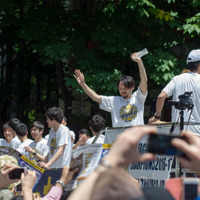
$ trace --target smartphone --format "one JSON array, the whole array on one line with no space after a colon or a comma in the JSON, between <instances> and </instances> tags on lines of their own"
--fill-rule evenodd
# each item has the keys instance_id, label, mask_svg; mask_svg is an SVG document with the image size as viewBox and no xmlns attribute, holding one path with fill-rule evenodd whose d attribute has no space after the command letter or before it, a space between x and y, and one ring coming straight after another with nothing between
<instances>
[{"instance_id":1,"label":"smartphone","mask_svg":"<svg viewBox=\"0 0 200 200\"><path fill-rule=\"evenodd\" d=\"M182 191L181 200L189 200L196 199L196 198L198 195L199 179L200 178L185 177L187 178L183 178L182 185Z\"/></svg>"},{"instance_id":2,"label":"smartphone","mask_svg":"<svg viewBox=\"0 0 200 200\"><path fill-rule=\"evenodd\" d=\"M187 141L186 137L182 136L175 135L163 134L149 134L148 142L148 146L147 151L156 154L167 155L174 156L183 157L188 159L186 155L181 151L176 148L171 144L171 140L175 138L179 138L185 141Z\"/></svg>"},{"instance_id":3,"label":"smartphone","mask_svg":"<svg viewBox=\"0 0 200 200\"><path fill-rule=\"evenodd\" d=\"M21 178L21 174L23 173L26 174L27 168L25 167L19 167L21 168L17 168L10 172L9 174L9 178L12 179L20 179Z\"/></svg>"}]
</instances>

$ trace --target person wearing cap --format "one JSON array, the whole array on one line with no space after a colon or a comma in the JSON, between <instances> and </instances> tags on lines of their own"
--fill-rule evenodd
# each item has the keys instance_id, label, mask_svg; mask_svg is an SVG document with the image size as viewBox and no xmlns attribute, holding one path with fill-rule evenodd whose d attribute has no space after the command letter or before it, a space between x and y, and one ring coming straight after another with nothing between
<instances>
[{"instance_id":1,"label":"person wearing cap","mask_svg":"<svg viewBox=\"0 0 200 200\"><path fill-rule=\"evenodd\" d=\"M141 58L136 54L138 53L134 53L130 56L133 61L137 62L139 70L140 79L141 79L138 89L133 93L133 91L135 88L135 82L132 76L123 76L117 81L117 85L119 90L120 96L109 96L99 95L94 91L85 83L84 74L79 70L75 70L74 76L79 84L85 92L91 99L99 104L99 108L106 111L111 113L112 123L112 127L125 127L137 125L143 125L144 123L143 115L144 111L144 103L146 99L147 95L147 77L145 69Z\"/></svg>"},{"instance_id":2,"label":"person wearing cap","mask_svg":"<svg viewBox=\"0 0 200 200\"><path fill-rule=\"evenodd\" d=\"M187 58L187 62L188 68L191 72L183 73L174 77L166 86L161 92L158 97L157 99L156 106L156 112L153 117L149 119L149 124L151 124L157 122L161 119L161 113L164 105L165 99L173 95L173 99L171 100L178 102L179 100L179 96L184 94L186 92L193 92L191 96L194 105L193 110L187 110L189 109L184 110L184 120L188 122L189 116L190 118L190 123L191 122L199 122L200 120L200 100L199 102L200 96L200 49L196 49L198 50L192 50L189 54ZM177 122L179 118L179 110L172 106L172 122ZM200 125L192 125L187 128L188 129L192 131L196 134L200 135ZM191 118L190 116L190 112L191 114Z\"/></svg>"}]
</instances>

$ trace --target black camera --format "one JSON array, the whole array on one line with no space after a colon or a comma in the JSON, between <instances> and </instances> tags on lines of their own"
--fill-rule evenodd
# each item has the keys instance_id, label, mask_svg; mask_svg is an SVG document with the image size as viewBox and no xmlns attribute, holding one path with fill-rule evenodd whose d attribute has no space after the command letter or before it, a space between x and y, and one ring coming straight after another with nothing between
<instances>
[{"instance_id":1,"label":"black camera","mask_svg":"<svg viewBox=\"0 0 200 200\"><path fill-rule=\"evenodd\" d=\"M176 148L171 144L172 139L177 138L181 139L187 142L187 141L186 137L177 135L159 134L149 134L148 143L148 152L150 152L156 154L166 155L173 156L183 157L187 159L189 158L183 152Z\"/></svg>"},{"instance_id":2,"label":"black camera","mask_svg":"<svg viewBox=\"0 0 200 200\"><path fill-rule=\"evenodd\" d=\"M183 94L178 96L179 100L180 101L169 101L170 104L174 106L175 106L175 108L180 110L184 110L186 109L191 110L194 106L192 99L190 98L193 92L192 91L190 92L186 92Z\"/></svg>"},{"instance_id":3,"label":"black camera","mask_svg":"<svg viewBox=\"0 0 200 200\"><path fill-rule=\"evenodd\" d=\"M15 169L9 173L9 178L12 179L20 179L21 177L21 175L22 173L26 174L27 170L27 168L25 167L20 167Z\"/></svg>"}]
</instances>

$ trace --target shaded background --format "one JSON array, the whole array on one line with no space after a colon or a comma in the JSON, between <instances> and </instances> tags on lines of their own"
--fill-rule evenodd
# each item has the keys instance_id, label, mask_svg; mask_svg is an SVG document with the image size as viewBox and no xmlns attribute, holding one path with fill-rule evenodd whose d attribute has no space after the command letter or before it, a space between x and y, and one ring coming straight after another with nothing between
<instances>
[{"instance_id":1,"label":"shaded background","mask_svg":"<svg viewBox=\"0 0 200 200\"><path fill-rule=\"evenodd\" d=\"M155 111L155 101L162 88L170 81L173 76L179 74L186 66L186 56L191 49L199 48L200 18L200 2L195 0L100 0L11 0L0 0L0 126L13 117L17 117L29 126L34 120L41 120L45 125L45 135L48 131L44 113L50 106L61 106L68 120L68 127L77 133L80 128L88 128L88 121L93 114L100 114L106 119L108 128L111 126L110 114L99 110L97 103L92 102L83 92L73 77L74 69L80 69L84 73L87 84L99 94L110 95L118 95L116 80L123 74L133 76L138 87L139 81L138 65L130 60L130 54L144 48L148 48L149 54L142 58L147 72L149 93L145 105L145 124ZM166 104L162 119L168 121L170 120L170 106ZM1 138L3 130L1 129Z\"/></svg>"}]
</instances>

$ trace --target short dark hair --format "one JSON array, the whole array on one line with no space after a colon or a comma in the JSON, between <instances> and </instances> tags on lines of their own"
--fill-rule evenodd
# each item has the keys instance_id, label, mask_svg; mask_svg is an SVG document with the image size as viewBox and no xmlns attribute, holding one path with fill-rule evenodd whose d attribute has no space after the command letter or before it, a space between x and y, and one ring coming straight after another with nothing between
<instances>
[{"instance_id":1,"label":"short dark hair","mask_svg":"<svg viewBox=\"0 0 200 200\"><path fill-rule=\"evenodd\" d=\"M3 126L3 130L5 130L10 127L7 121Z\"/></svg>"},{"instance_id":2,"label":"short dark hair","mask_svg":"<svg viewBox=\"0 0 200 200\"><path fill-rule=\"evenodd\" d=\"M89 138L90 135L88 129L82 128L84 129L79 130L79 134L86 134Z\"/></svg>"},{"instance_id":3,"label":"short dark hair","mask_svg":"<svg viewBox=\"0 0 200 200\"><path fill-rule=\"evenodd\" d=\"M89 120L89 124L93 131L98 132L103 129L105 128L106 123L104 119L104 118L99 115L94 115L90 121Z\"/></svg>"},{"instance_id":4,"label":"short dark hair","mask_svg":"<svg viewBox=\"0 0 200 200\"><path fill-rule=\"evenodd\" d=\"M135 87L135 82L133 78L134 77L128 76L124 76L120 78L119 78L117 82L117 86L119 86L119 83L122 82L126 88L130 88Z\"/></svg>"},{"instance_id":5,"label":"short dark hair","mask_svg":"<svg viewBox=\"0 0 200 200\"><path fill-rule=\"evenodd\" d=\"M31 128L35 127L39 129L40 130L44 130L44 126L42 122L38 121L34 121L31 126Z\"/></svg>"},{"instance_id":6,"label":"short dark hair","mask_svg":"<svg viewBox=\"0 0 200 200\"><path fill-rule=\"evenodd\" d=\"M200 66L200 61L195 61L197 62L189 62L188 65L188 69L193 72L193 71L197 71L199 64Z\"/></svg>"},{"instance_id":7,"label":"short dark hair","mask_svg":"<svg viewBox=\"0 0 200 200\"><path fill-rule=\"evenodd\" d=\"M46 111L45 116L52 120L54 119L56 121L60 123L62 123L62 121L64 117L64 115L62 109L58 107L52 107L50 108Z\"/></svg>"},{"instance_id":8,"label":"short dark hair","mask_svg":"<svg viewBox=\"0 0 200 200\"><path fill-rule=\"evenodd\" d=\"M21 121L17 118L13 118L9 121L8 125L16 132L16 128L17 126L20 122Z\"/></svg>"},{"instance_id":9,"label":"short dark hair","mask_svg":"<svg viewBox=\"0 0 200 200\"><path fill-rule=\"evenodd\" d=\"M25 136L28 131L28 129L26 125L26 124L19 122L21 123L17 124L16 129L16 134L19 136Z\"/></svg>"}]
</instances>

